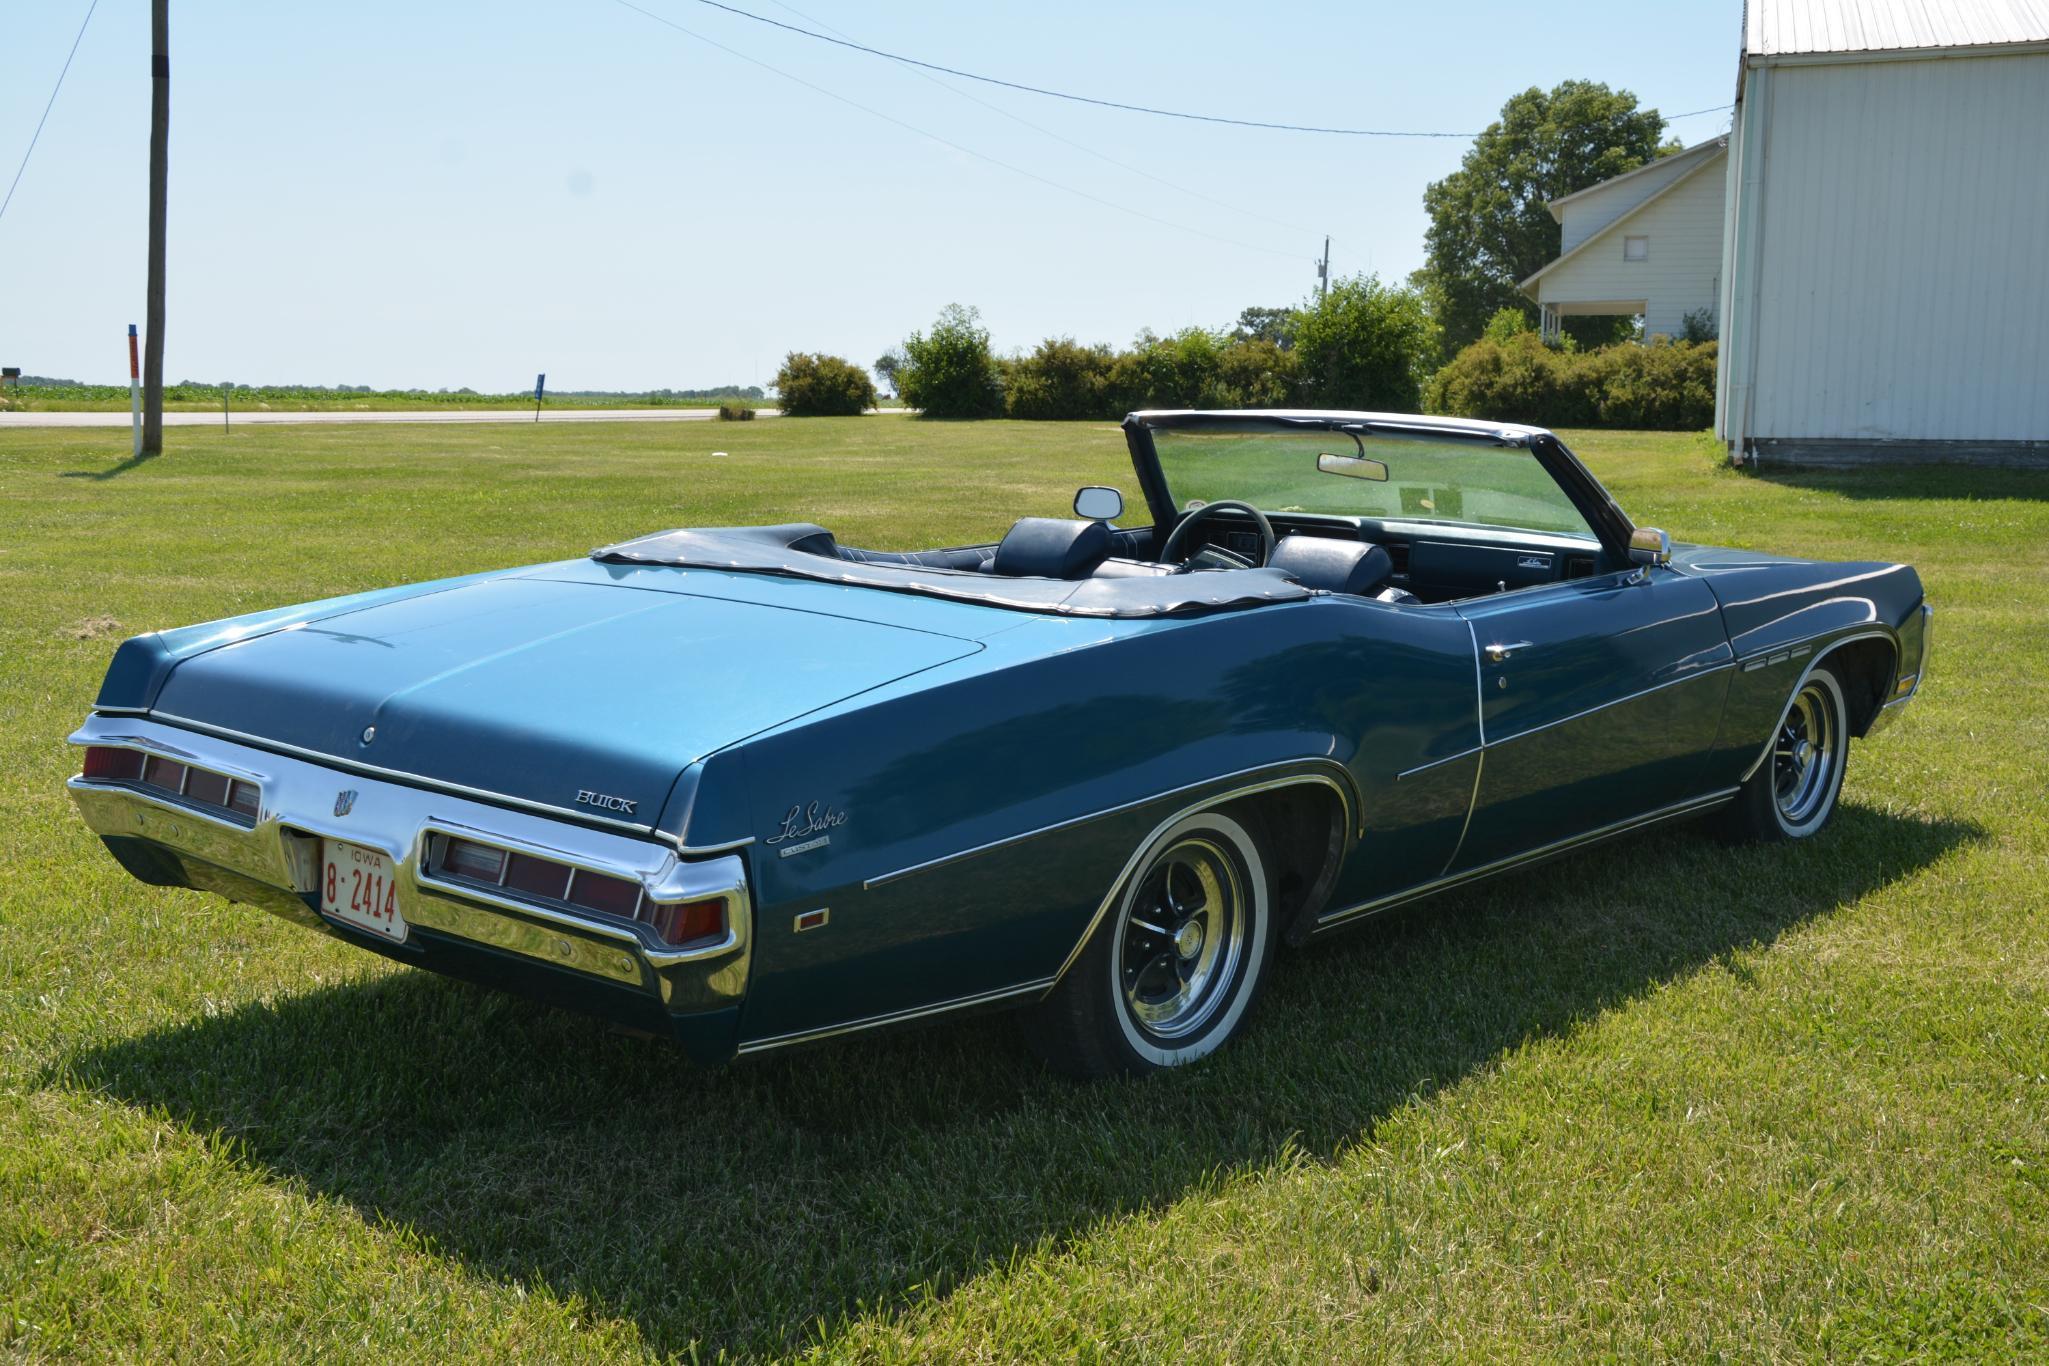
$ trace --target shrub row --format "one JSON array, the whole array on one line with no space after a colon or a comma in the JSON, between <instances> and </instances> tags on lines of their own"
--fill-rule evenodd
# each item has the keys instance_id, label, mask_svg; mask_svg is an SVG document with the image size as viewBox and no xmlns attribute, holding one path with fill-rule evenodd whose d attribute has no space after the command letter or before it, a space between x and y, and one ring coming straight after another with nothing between
<instances>
[{"instance_id":1,"label":"shrub row","mask_svg":"<svg viewBox=\"0 0 2049 1366\"><path fill-rule=\"evenodd\" d=\"M1193 327L1165 336L1143 331L1128 350L1079 343L1070 337L1049 338L1025 355L996 358L975 310L954 305L944 310L930 332L915 333L885 361L906 402L933 417L1009 416L1026 419L1113 419L1143 408L1324 406L1414 411L1420 400L1421 384L1436 356L1436 328L1420 295L1367 276L1339 280L1323 295L1294 310L1249 309L1232 332Z\"/></svg>"},{"instance_id":2,"label":"shrub row","mask_svg":"<svg viewBox=\"0 0 2049 1366\"><path fill-rule=\"evenodd\" d=\"M1427 412L1551 426L1611 426L1673 430L1699 430L1713 423L1717 344L1653 338L1646 344L1624 342L1584 352L1547 346L1535 333L1523 332L1511 335L1484 337L1465 348L1431 378L1422 395Z\"/></svg>"}]
</instances>

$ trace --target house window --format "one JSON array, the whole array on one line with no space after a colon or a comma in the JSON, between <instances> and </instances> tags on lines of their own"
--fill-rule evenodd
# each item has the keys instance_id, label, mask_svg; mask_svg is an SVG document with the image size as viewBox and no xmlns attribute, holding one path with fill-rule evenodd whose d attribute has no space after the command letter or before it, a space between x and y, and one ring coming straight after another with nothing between
<instances>
[{"instance_id":1,"label":"house window","mask_svg":"<svg viewBox=\"0 0 2049 1366\"><path fill-rule=\"evenodd\" d=\"M1626 236L1624 240L1624 261L1644 261L1648 259L1648 236Z\"/></svg>"}]
</instances>

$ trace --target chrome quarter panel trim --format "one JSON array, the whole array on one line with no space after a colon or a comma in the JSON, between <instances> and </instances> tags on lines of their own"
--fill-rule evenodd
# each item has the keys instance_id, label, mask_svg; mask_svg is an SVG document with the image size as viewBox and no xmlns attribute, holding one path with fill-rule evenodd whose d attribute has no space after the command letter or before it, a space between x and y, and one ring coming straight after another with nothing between
<instances>
[{"instance_id":1,"label":"chrome quarter panel trim","mask_svg":"<svg viewBox=\"0 0 2049 1366\"><path fill-rule=\"evenodd\" d=\"M1908 691L1882 704L1864 733L1867 738L1896 722L1906 707L1917 695L1927 675L1932 651L1933 607L1925 602L1920 609L1922 620L1920 655ZM1895 690L1900 680L1896 676Z\"/></svg>"},{"instance_id":2,"label":"chrome quarter panel trim","mask_svg":"<svg viewBox=\"0 0 2049 1366\"><path fill-rule=\"evenodd\" d=\"M1483 752L1485 746L1475 746L1445 757L1398 772L1393 778L1397 782L1442 766L1468 758Z\"/></svg>"},{"instance_id":3,"label":"chrome quarter panel trim","mask_svg":"<svg viewBox=\"0 0 2049 1366\"><path fill-rule=\"evenodd\" d=\"M1476 806L1484 771L1486 750L1479 750L1465 819L1461 826L1459 836L1439 876L1444 876L1456 862L1458 854L1462 849Z\"/></svg>"},{"instance_id":4,"label":"chrome quarter panel trim","mask_svg":"<svg viewBox=\"0 0 2049 1366\"><path fill-rule=\"evenodd\" d=\"M863 891L873 890L907 877L934 870L1015 844L1110 817L1193 791L1279 768L1295 767L1305 763L1342 767L1322 755L1250 768L1185 785L1033 829L866 879L862 885ZM1348 774L1342 783L1333 775L1301 773L1244 789L1241 795L1296 783L1318 782L1331 787L1338 795L1346 816L1346 829L1355 836L1363 834L1363 802L1355 797Z\"/></svg>"},{"instance_id":5,"label":"chrome quarter panel trim","mask_svg":"<svg viewBox=\"0 0 2049 1366\"><path fill-rule=\"evenodd\" d=\"M1597 714L1602 711L1631 702L1667 689L1700 680L1730 669L1734 666L1732 660L1706 666L1624 696L1607 701L1573 714L1542 723L1486 743L1484 748L1499 748L1518 740Z\"/></svg>"},{"instance_id":6,"label":"chrome quarter panel trim","mask_svg":"<svg viewBox=\"0 0 2049 1366\"><path fill-rule=\"evenodd\" d=\"M903 1011L852 1020L837 1025L740 1042L736 1052L742 1055L834 1037L1036 994L1042 994L1053 986L1056 979L1047 978Z\"/></svg>"},{"instance_id":7,"label":"chrome quarter panel trim","mask_svg":"<svg viewBox=\"0 0 2049 1366\"><path fill-rule=\"evenodd\" d=\"M1321 774L1299 774L1212 792L1199 801L1181 807L1161 821L1138 843L1114 879L1074 945L1052 978L1046 982L1047 991L1055 986L1080 956L1117 899L1119 892L1146 854L1168 829L1185 818L1218 805L1261 793L1308 783L1321 783L1338 792L1341 801L1346 800L1343 788L1334 778ZM1160 800L1190 789L1179 789L1150 800Z\"/></svg>"},{"instance_id":8,"label":"chrome quarter panel trim","mask_svg":"<svg viewBox=\"0 0 2049 1366\"><path fill-rule=\"evenodd\" d=\"M643 989L674 1009L700 1010L734 1003L744 993L751 956L753 914L744 861L735 853L686 861L673 846L417 787L387 782L214 737L189 734L162 721L95 715L69 739L75 745L129 745L244 776L261 787L261 805L253 825L234 823L152 796L145 787L73 777L67 785L89 827L103 836L147 839L178 856L195 886L263 906L304 924L334 929L304 898L314 892L319 838L339 839L379 849L392 859L409 924ZM423 868L428 844L433 834L469 838L637 883L652 898L664 901L719 898L726 902L728 933L716 943L679 948L667 945L643 922L497 894L484 887L438 878ZM333 815L335 793L344 783L358 792L347 817Z\"/></svg>"},{"instance_id":9,"label":"chrome quarter panel trim","mask_svg":"<svg viewBox=\"0 0 2049 1366\"><path fill-rule=\"evenodd\" d=\"M149 718L180 730L212 736L256 749L302 759L321 767L388 780L399 784L475 799L496 806L515 807L582 824L629 833L661 841L686 856L715 854L742 848L754 842L752 837L703 846L685 846L677 837L648 824L622 821L589 810L543 803L339 757L161 711L148 712Z\"/></svg>"},{"instance_id":10,"label":"chrome quarter panel trim","mask_svg":"<svg viewBox=\"0 0 2049 1366\"><path fill-rule=\"evenodd\" d=\"M1313 933L1320 933L1340 925L1521 866L1538 862L1578 848L1672 819L1719 806L1737 794L1738 788L1728 788L1672 805L1483 865L1319 916Z\"/></svg>"}]
</instances>

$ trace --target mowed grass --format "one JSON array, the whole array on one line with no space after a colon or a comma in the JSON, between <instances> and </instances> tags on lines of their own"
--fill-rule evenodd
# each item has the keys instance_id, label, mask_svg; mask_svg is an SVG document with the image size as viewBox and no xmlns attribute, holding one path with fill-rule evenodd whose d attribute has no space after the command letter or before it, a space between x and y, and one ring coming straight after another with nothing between
<instances>
[{"instance_id":1,"label":"mowed grass","mask_svg":"<svg viewBox=\"0 0 2049 1366\"><path fill-rule=\"evenodd\" d=\"M173 430L171 454L134 466L122 432L0 432L0 1354L40 1357L817 1357L898 1359L2021 1358L2049 1350L2049 476L1950 469L1770 482L1719 468L1696 437L1567 434L1637 517L1688 540L1917 563L1938 609L1933 677L1901 726L1855 751L1841 812L1825 837L1796 848L1726 849L1689 827L1657 832L1388 917L1283 962L1252 1032L1205 1066L1141 1082L1078 1086L1042 1073L1000 1016L835 1043L714 1072L590 1022L402 969L248 909L132 883L84 830L63 793L67 748L118 636L375 585L579 554L591 545L670 525L820 520L854 544L903 547L993 538L1018 514L1059 514L1080 482L1135 488L1114 426L854 420L684 426Z\"/></svg>"}]
</instances>

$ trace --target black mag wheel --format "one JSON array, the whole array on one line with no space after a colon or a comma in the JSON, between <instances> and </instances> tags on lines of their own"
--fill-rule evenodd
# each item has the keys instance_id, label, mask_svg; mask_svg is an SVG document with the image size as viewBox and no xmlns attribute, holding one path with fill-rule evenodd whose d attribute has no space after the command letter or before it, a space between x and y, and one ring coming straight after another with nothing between
<instances>
[{"instance_id":1,"label":"black mag wheel","mask_svg":"<svg viewBox=\"0 0 2049 1366\"><path fill-rule=\"evenodd\" d=\"M1727 811L1723 829L1732 837L1745 840L1774 841L1807 838L1823 828L1835 810L1846 770L1849 739L1849 718L1844 688L1835 673L1825 664L1812 669L1790 701L1772 738L1770 750L1745 782Z\"/></svg>"},{"instance_id":2,"label":"black mag wheel","mask_svg":"<svg viewBox=\"0 0 2049 1366\"><path fill-rule=\"evenodd\" d=\"M1056 1069L1080 1076L1136 1074L1192 1062L1212 1052L1239 1030L1263 979L1274 941L1270 875L1257 837L1237 819L1213 811L1180 818L1153 837L1118 890L1092 938L1045 1001L1027 1019L1033 1047Z\"/></svg>"}]
</instances>

